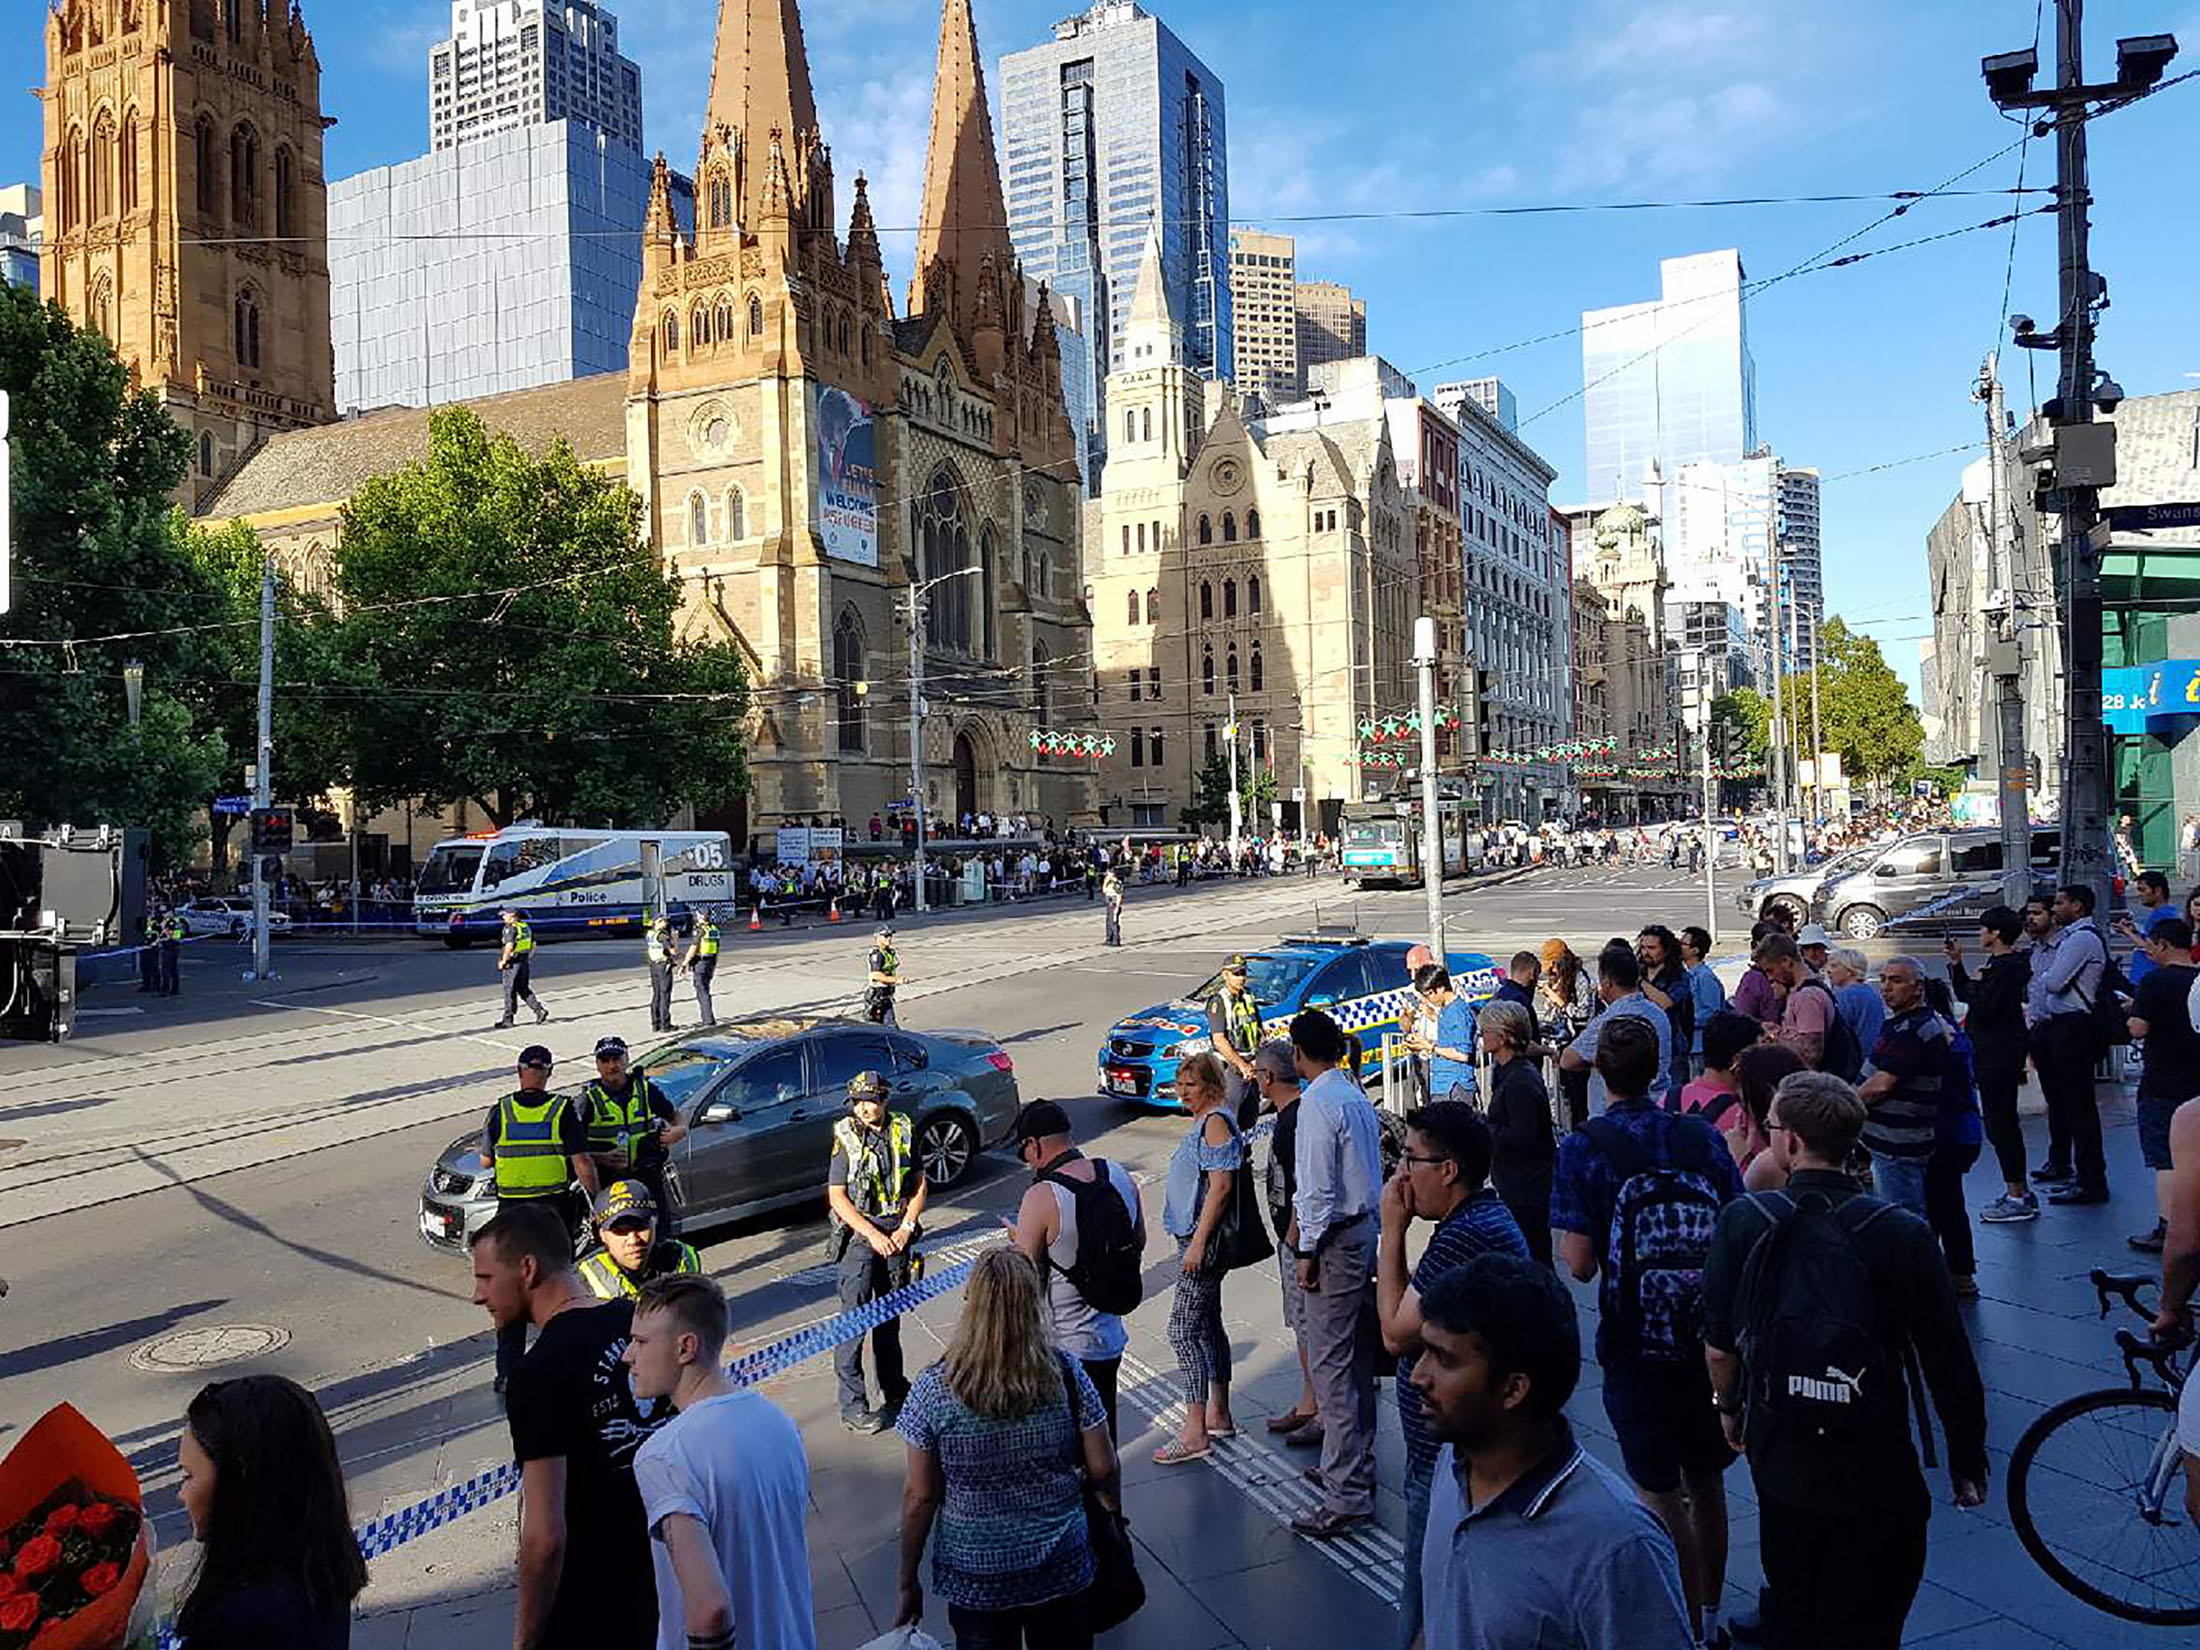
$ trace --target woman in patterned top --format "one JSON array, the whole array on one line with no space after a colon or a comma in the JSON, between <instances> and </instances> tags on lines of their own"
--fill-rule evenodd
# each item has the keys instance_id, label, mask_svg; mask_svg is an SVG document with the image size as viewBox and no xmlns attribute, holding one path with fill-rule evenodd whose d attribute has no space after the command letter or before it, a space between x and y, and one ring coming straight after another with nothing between
<instances>
[{"instance_id":1,"label":"woman in patterned top","mask_svg":"<svg viewBox=\"0 0 2200 1650\"><path fill-rule=\"evenodd\" d=\"M1079 1362L1053 1349L1047 1327L1044 1289L1036 1266L1012 1248L981 1254L966 1285L964 1309L944 1358L917 1377L901 1410L899 1428L907 1444L907 1477L901 1527L901 1582L896 1627L920 1622L924 1605L918 1567L928 1540L933 1538L932 1587L947 1603L959 1650L1089 1650L1093 1635L1080 1597L1094 1580L1094 1564L1081 1492L1088 1478L1105 1506L1119 1508L1118 1464L1099 1395Z\"/></svg>"}]
</instances>

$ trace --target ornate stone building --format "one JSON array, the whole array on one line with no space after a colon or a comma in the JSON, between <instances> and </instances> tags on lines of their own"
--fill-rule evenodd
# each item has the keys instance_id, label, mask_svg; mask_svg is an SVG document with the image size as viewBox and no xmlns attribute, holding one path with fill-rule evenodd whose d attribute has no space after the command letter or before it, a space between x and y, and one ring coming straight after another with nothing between
<instances>
[{"instance_id":1,"label":"ornate stone building","mask_svg":"<svg viewBox=\"0 0 2200 1650\"><path fill-rule=\"evenodd\" d=\"M268 434L323 423L334 410L319 62L300 10L279 0L57 0L47 20L43 176L48 215L41 264L42 290L78 322L106 333L138 382L153 391L194 438L185 498L196 508Z\"/></svg>"},{"instance_id":2,"label":"ornate stone building","mask_svg":"<svg viewBox=\"0 0 2200 1650\"><path fill-rule=\"evenodd\" d=\"M721 0L690 238L673 213L664 158L657 161L627 372L466 403L489 425L532 443L563 437L582 460L623 478L644 501L647 533L689 588L685 634L732 640L747 660L757 691L746 804L715 820L738 834L821 815L860 820L908 795L912 696L906 614L912 588L924 588L927 804L946 819L982 810L1082 823L1092 815L1090 769L1036 751L1033 732L1082 722L1090 666L1080 561L1080 486L1052 314L1045 300L1029 305L1008 237L969 0L944 0L918 257L905 315L895 315L862 174L853 177L846 243L837 236L835 160L818 123L796 0ZM307 558L338 556L342 503L359 483L425 451L426 413L405 409L271 440L221 489L207 513L246 520L287 550Z\"/></svg>"},{"instance_id":3,"label":"ornate stone building","mask_svg":"<svg viewBox=\"0 0 2200 1650\"><path fill-rule=\"evenodd\" d=\"M1099 805L1109 825L1173 826L1196 798L1198 773L1231 736L1233 703L1239 764L1273 771L1287 829L1298 825L1295 789L1309 797L1308 828L1334 828L1336 806L1363 794L1360 722L1407 708L1414 691L1406 665L1419 584L1415 542L1384 416L1339 419L1308 430L1262 434L1245 422L1235 395L1187 367L1181 329L1167 307L1159 243L1150 236L1125 334L1124 366L1108 380L1110 454L1101 497L1087 504L1087 574L1094 617L1095 703L1117 751L1103 772ZM1266 830L1269 819L1247 819L1247 830Z\"/></svg>"}]
</instances>

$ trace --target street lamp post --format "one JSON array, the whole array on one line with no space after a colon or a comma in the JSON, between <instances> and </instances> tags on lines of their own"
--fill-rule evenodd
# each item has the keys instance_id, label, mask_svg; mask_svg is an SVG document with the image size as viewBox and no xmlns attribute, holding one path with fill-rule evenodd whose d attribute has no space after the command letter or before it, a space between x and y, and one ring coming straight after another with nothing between
<instances>
[{"instance_id":1,"label":"street lamp post","mask_svg":"<svg viewBox=\"0 0 2200 1650\"><path fill-rule=\"evenodd\" d=\"M910 586L908 596L909 669L911 714L910 755L910 796L915 822L912 886L915 910L921 914L928 910L925 887L925 864L926 824L922 754L924 641L922 633L926 594L936 585L983 571L976 565L956 570Z\"/></svg>"}]
</instances>

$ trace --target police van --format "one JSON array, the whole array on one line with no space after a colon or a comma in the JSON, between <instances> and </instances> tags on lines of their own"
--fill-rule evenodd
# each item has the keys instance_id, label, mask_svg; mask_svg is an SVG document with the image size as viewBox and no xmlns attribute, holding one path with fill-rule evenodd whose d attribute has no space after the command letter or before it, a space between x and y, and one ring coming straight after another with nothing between
<instances>
[{"instance_id":1,"label":"police van","mask_svg":"<svg viewBox=\"0 0 2200 1650\"><path fill-rule=\"evenodd\" d=\"M1362 1076L1378 1071L1382 1036L1399 1031L1399 1015L1413 995L1406 959L1412 943L1330 933L1287 935L1274 947L1244 953L1248 975L1247 988L1259 1007L1263 1038L1285 1037L1291 1018L1305 1008L1323 1008L1360 1041ZM1181 1061L1212 1049L1205 1004L1222 987L1219 971L1185 997L1144 1008L1111 1026L1097 1060L1100 1091L1155 1111L1184 1111L1176 1092L1176 1072ZM1460 993L1476 1006L1494 993L1502 977L1487 953L1447 952L1445 962Z\"/></svg>"},{"instance_id":2,"label":"police van","mask_svg":"<svg viewBox=\"0 0 2200 1650\"><path fill-rule=\"evenodd\" d=\"M541 934L638 931L648 914L728 904L737 894L730 838L723 832L625 831L545 826L530 822L436 844L424 863L415 887L414 931L457 948L496 935L504 908L518 909Z\"/></svg>"}]
</instances>

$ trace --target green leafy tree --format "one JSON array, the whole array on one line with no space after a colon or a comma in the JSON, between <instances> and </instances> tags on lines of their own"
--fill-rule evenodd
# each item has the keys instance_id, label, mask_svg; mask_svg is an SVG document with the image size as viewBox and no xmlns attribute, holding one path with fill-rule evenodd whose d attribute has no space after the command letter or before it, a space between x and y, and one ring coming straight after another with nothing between
<instances>
[{"instance_id":1,"label":"green leafy tree","mask_svg":"<svg viewBox=\"0 0 2200 1650\"><path fill-rule=\"evenodd\" d=\"M187 530L171 499L187 472L190 440L150 395L133 391L107 340L21 289L0 283L0 387L10 394L15 592L0 628L0 812L44 823L108 823L147 829L156 867L182 862L200 831L196 815L235 760L198 694L205 639L226 615L223 598L190 553ZM143 667L142 713L134 726L129 716L125 666Z\"/></svg>"},{"instance_id":2,"label":"green leafy tree","mask_svg":"<svg viewBox=\"0 0 2200 1650\"><path fill-rule=\"evenodd\" d=\"M1821 629L1821 664L1818 696L1822 744L1841 756L1845 774L1883 783L1899 777L1919 763L1924 740L1923 726L1902 682L1886 662L1876 640L1850 630L1840 618L1829 618ZM1808 672L1792 680L1795 704L1808 711L1811 688Z\"/></svg>"},{"instance_id":3,"label":"green leafy tree","mask_svg":"<svg viewBox=\"0 0 2200 1650\"><path fill-rule=\"evenodd\" d=\"M1766 697L1749 688L1742 688L1713 699L1711 714L1714 723L1740 727L1746 752L1761 764L1768 755L1770 744L1771 704Z\"/></svg>"},{"instance_id":4,"label":"green leafy tree","mask_svg":"<svg viewBox=\"0 0 2200 1650\"><path fill-rule=\"evenodd\" d=\"M734 646L676 641L683 590L643 535L640 500L622 484L584 468L563 441L535 454L458 408L434 415L427 458L359 488L344 512L332 672L361 705L347 720L352 780L368 803L475 801L498 824L533 816L557 822L639 824L725 803L743 790L748 681Z\"/></svg>"},{"instance_id":5,"label":"green leafy tree","mask_svg":"<svg viewBox=\"0 0 2200 1650\"><path fill-rule=\"evenodd\" d=\"M1194 828L1204 825L1227 826L1230 816L1230 774L1227 754L1219 753L1207 761L1195 779L1195 804L1183 812L1184 823ZM1242 828L1249 835L1268 829L1268 804L1278 796L1275 774L1251 762L1240 762L1239 783Z\"/></svg>"}]
</instances>

